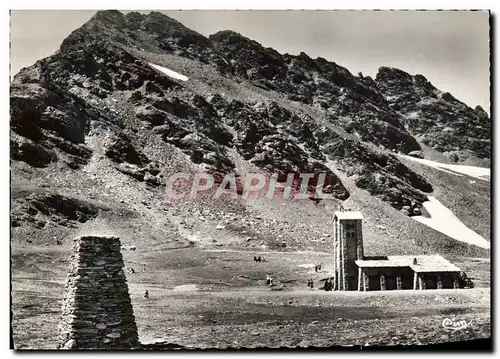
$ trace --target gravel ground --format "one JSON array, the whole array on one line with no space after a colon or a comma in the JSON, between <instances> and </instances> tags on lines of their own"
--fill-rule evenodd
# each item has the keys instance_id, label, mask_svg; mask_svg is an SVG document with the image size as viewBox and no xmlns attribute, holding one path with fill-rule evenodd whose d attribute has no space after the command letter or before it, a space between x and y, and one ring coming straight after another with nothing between
<instances>
[{"instance_id":1,"label":"gravel ground","mask_svg":"<svg viewBox=\"0 0 500 359\"><path fill-rule=\"evenodd\" d=\"M301 346L425 344L490 337L490 289L486 287L462 290L394 291L365 293L309 291L303 283L310 269L303 265L327 258L324 253L298 252L285 254L276 252L265 253L266 262L256 265L252 260L254 253L233 251L203 251L192 249L159 252L155 254L126 251L124 255L126 266L148 263L145 272L137 271L135 275L127 275L141 342L147 344L164 341L190 347L204 348ZM13 251L12 305L13 313L12 329L16 349L53 349L57 344L57 328L66 272L67 251L62 251L55 247L35 254L20 250ZM445 318L463 319L471 323L467 329L449 332L441 325ZM283 291L272 291L263 284L266 275L271 270ZM146 300L141 296L146 288L150 291L150 298ZM489 262L483 262L483 271L489 267ZM476 273L481 274L477 267L479 262L475 260Z\"/></svg>"}]
</instances>

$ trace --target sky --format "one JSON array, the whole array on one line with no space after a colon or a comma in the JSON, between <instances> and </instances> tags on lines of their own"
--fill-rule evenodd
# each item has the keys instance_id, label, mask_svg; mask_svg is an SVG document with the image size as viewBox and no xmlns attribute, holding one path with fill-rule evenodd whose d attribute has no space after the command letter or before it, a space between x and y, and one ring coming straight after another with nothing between
<instances>
[{"instance_id":1,"label":"sky","mask_svg":"<svg viewBox=\"0 0 500 359\"><path fill-rule=\"evenodd\" d=\"M374 77L379 67L386 66L399 68L411 74L422 74L438 88L451 93L457 98L472 107L480 105L489 113L490 84L489 63L489 13L485 11L319 11L312 10L304 11L222 11L218 10L186 11L161 11L192 29L206 36L221 30L230 29L283 53L297 54L302 51L313 58L323 57L349 69L354 74L361 73ZM55 52L64 38L91 18L95 11L83 10L20 10L11 12L11 74L15 74L23 67L30 66L36 61Z\"/></svg>"}]
</instances>

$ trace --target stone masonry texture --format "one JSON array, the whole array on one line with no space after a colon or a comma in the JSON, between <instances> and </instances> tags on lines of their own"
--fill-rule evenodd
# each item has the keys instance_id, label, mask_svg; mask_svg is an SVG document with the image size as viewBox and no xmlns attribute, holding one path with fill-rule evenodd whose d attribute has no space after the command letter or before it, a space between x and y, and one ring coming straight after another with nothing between
<instances>
[{"instance_id":1,"label":"stone masonry texture","mask_svg":"<svg viewBox=\"0 0 500 359\"><path fill-rule=\"evenodd\" d=\"M137 348L139 344L136 324L125 275L123 269L124 265L122 257L120 240L116 237L86 236L75 239L72 253L63 302L60 326L59 349L88 350L116 350Z\"/></svg>"}]
</instances>

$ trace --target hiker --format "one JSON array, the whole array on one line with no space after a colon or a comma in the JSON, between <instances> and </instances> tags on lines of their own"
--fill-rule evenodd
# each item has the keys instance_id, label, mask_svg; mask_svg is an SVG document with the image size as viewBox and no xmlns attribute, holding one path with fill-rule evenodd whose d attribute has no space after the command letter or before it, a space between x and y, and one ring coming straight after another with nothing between
<instances>
[{"instance_id":1,"label":"hiker","mask_svg":"<svg viewBox=\"0 0 500 359\"><path fill-rule=\"evenodd\" d=\"M312 290L314 286L314 283L312 279L311 280L311 284L310 282L311 288Z\"/></svg>"},{"instance_id":2,"label":"hiker","mask_svg":"<svg viewBox=\"0 0 500 359\"><path fill-rule=\"evenodd\" d=\"M320 263L318 266L318 271L321 271L322 266Z\"/></svg>"},{"instance_id":3,"label":"hiker","mask_svg":"<svg viewBox=\"0 0 500 359\"><path fill-rule=\"evenodd\" d=\"M260 255L257 259L258 262L261 262L261 258Z\"/></svg>"},{"instance_id":4,"label":"hiker","mask_svg":"<svg viewBox=\"0 0 500 359\"><path fill-rule=\"evenodd\" d=\"M131 274L135 274L135 270L131 267L129 269L129 273Z\"/></svg>"},{"instance_id":5,"label":"hiker","mask_svg":"<svg viewBox=\"0 0 500 359\"><path fill-rule=\"evenodd\" d=\"M268 286L272 286L273 282L273 278L272 280L271 276L267 275L266 279L266 283Z\"/></svg>"},{"instance_id":6,"label":"hiker","mask_svg":"<svg viewBox=\"0 0 500 359\"><path fill-rule=\"evenodd\" d=\"M311 279L309 279L308 278L307 283L308 288L311 288Z\"/></svg>"},{"instance_id":7,"label":"hiker","mask_svg":"<svg viewBox=\"0 0 500 359\"><path fill-rule=\"evenodd\" d=\"M145 299L149 298L149 293L147 289L144 293L144 298L147 298Z\"/></svg>"},{"instance_id":8,"label":"hiker","mask_svg":"<svg viewBox=\"0 0 500 359\"><path fill-rule=\"evenodd\" d=\"M257 258L258 257L254 256L254 261L257 262Z\"/></svg>"}]
</instances>

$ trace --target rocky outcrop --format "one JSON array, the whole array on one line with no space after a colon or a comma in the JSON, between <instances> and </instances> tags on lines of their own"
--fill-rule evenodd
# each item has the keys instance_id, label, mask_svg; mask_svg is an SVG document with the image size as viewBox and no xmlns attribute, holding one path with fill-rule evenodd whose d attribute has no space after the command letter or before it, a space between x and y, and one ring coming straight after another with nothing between
<instances>
[{"instance_id":1,"label":"rocky outcrop","mask_svg":"<svg viewBox=\"0 0 500 359\"><path fill-rule=\"evenodd\" d=\"M107 157L118 163L126 162L130 164L140 166L144 166L151 161L141 152L136 149L127 135L123 133L120 133L107 149L105 153Z\"/></svg>"},{"instance_id":2,"label":"rocky outcrop","mask_svg":"<svg viewBox=\"0 0 500 359\"><path fill-rule=\"evenodd\" d=\"M57 155L53 150L49 149L44 146L37 144L32 141L28 139L16 140L12 138L10 141L10 145L11 157L14 160L22 161L34 167L44 167L48 166L52 162L57 161Z\"/></svg>"},{"instance_id":3,"label":"rocky outcrop","mask_svg":"<svg viewBox=\"0 0 500 359\"><path fill-rule=\"evenodd\" d=\"M488 120L489 116L488 114L482 107L478 105L474 109L476 113L477 113L479 117L485 120Z\"/></svg>"},{"instance_id":4,"label":"rocky outcrop","mask_svg":"<svg viewBox=\"0 0 500 359\"><path fill-rule=\"evenodd\" d=\"M60 157L65 161L70 168L77 169L86 164L93 153L84 144L85 135L89 124L83 110L69 101L39 84L31 83L33 80L28 71L18 78L26 83L15 82L11 87L11 105L10 109L11 145L12 157L36 167L46 167L52 162L57 162ZM62 156L57 156L57 151Z\"/></svg>"},{"instance_id":5,"label":"rocky outcrop","mask_svg":"<svg viewBox=\"0 0 500 359\"><path fill-rule=\"evenodd\" d=\"M96 218L100 210L108 211L108 208L91 203L84 200L63 195L57 193L35 192L22 196L16 200L19 205L12 209L11 218L11 224L16 227L22 226L23 222L32 223L38 228L44 228L48 221L67 227L75 228L77 223L85 223L90 220Z\"/></svg>"},{"instance_id":6,"label":"rocky outcrop","mask_svg":"<svg viewBox=\"0 0 500 359\"><path fill-rule=\"evenodd\" d=\"M62 308L60 327L59 349L84 350L117 350L130 349L139 347L138 333L125 275L123 269L124 265L120 251L121 247L120 241L118 237L86 236L75 239L73 249Z\"/></svg>"},{"instance_id":7,"label":"rocky outcrop","mask_svg":"<svg viewBox=\"0 0 500 359\"><path fill-rule=\"evenodd\" d=\"M468 151L480 158L489 158L491 154L490 142L491 132L491 120L482 108L473 109L458 100L449 93L438 90L423 76L418 74L413 76L401 70L387 67L380 67L375 80L378 88L388 102L390 107L402 115L402 121L412 134L419 137L424 144L440 152L457 152Z\"/></svg>"},{"instance_id":8,"label":"rocky outcrop","mask_svg":"<svg viewBox=\"0 0 500 359\"><path fill-rule=\"evenodd\" d=\"M368 191L372 195L377 197L387 202L396 209L401 210L405 206L410 205L418 209L414 214L418 214L423 202L427 201L426 193L431 193L433 190L431 184L426 181L422 176L414 172L404 165L395 156L380 151L376 151L354 141L337 141L329 144L324 147L324 151L332 158L336 159L347 175L353 177L357 186Z\"/></svg>"},{"instance_id":9,"label":"rocky outcrop","mask_svg":"<svg viewBox=\"0 0 500 359\"><path fill-rule=\"evenodd\" d=\"M272 87L270 83L266 81L277 77L283 78L286 73L286 64L281 54L271 48L265 48L255 41L249 39L233 31L227 30L221 31L209 36L209 39L216 49L230 59L232 66L232 73L247 79L256 81L264 86L268 85Z\"/></svg>"},{"instance_id":10,"label":"rocky outcrop","mask_svg":"<svg viewBox=\"0 0 500 359\"><path fill-rule=\"evenodd\" d=\"M236 74L265 89L283 93L291 100L304 103L326 113L331 122L341 126L345 122L349 132L358 134L362 140L379 144L389 149L394 149L407 153L421 148L415 140L405 129L397 113L390 108L382 95L378 90L375 81L369 77L356 77L345 68L321 58L313 59L302 52L297 56L287 54L282 55L270 48L266 48L254 41L231 31L221 31L209 37L215 48L223 54L232 64Z\"/></svg>"}]
</instances>

